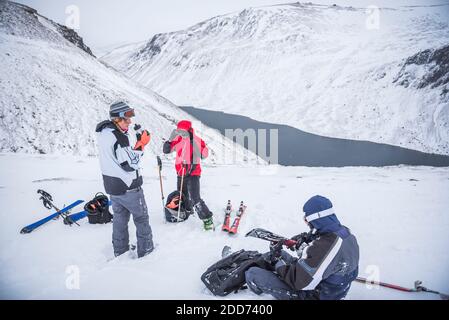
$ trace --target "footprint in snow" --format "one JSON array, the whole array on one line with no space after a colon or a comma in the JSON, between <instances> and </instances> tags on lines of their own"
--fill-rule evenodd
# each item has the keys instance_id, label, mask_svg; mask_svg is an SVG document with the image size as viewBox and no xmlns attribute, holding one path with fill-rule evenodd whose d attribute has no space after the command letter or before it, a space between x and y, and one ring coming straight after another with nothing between
<instances>
[{"instance_id":1,"label":"footprint in snow","mask_svg":"<svg viewBox=\"0 0 449 320\"><path fill-rule=\"evenodd\" d=\"M73 179L62 177L59 177L55 178L49 178L45 179L33 180L32 183L36 183L52 181L72 181Z\"/></svg>"}]
</instances>

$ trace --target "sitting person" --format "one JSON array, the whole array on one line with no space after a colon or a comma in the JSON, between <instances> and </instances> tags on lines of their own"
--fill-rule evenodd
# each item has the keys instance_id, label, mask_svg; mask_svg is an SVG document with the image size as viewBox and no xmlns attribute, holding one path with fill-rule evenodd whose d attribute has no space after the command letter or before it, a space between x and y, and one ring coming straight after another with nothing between
<instances>
[{"instance_id":1,"label":"sitting person","mask_svg":"<svg viewBox=\"0 0 449 320\"><path fill-rule=\"evenodd\" d=\"M264 254L265 258L275 263L273 271L255 267L248 269L245 274L246 283L251 290L258 294L267 293L280 300L336 300L343 299L349 290L352 282L358 276L359 250L356 238L347 227L341 225L333 209L331 201L324 197L317 195L308 200L304 205L303 210L305 214L304 219L311 229L316 229L314 239L303 249L300 258L295 258L286 251L277 250ZM300 239L302 235L298 235L296 239Z\"/></svg>"}]
</instances>

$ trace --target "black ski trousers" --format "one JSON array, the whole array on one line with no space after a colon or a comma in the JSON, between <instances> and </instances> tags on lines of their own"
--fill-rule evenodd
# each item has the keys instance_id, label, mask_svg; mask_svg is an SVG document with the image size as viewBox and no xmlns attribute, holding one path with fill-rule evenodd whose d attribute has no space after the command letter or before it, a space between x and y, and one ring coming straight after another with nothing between
<instances>
[{"instance_id":1,"label":"black ski trousers","mask_svg":"<svg viewBox=\"0 0 449 320\"><path fill-rule=\"evenodd\" d=\"M212 214L205 203L201 198L200 193L200 176L185 176L183 182L183 187L182 191L186 209L187 211L192 212L193 209L197 213L199 218L203 220L212 217ZM182 177L178 176L177 181L177 190L180 191Z\"/></svg>"}]
</instances>

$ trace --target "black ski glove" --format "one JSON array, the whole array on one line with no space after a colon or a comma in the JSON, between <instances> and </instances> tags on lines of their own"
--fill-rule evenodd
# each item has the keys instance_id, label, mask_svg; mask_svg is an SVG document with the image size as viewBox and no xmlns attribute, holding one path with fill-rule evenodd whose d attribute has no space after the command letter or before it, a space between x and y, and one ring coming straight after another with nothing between
<instances>
[{"instance_id":1,"label":"black ski glove","mask_svg":"<svg viewBox=\"0 0 449 320\"><path fill-rule=\"evenodd\" d=\"M171 151L171 142L169 141L165 141L163 145L163 153L165 154L169 154Z\"/></svg>"},{"instance_id":2,"label":"black ski glove","mask_svg":"<svg viewBox=\"0 0 449 320\"><path fill-rule=\"evenodd\" d=\"M294 236L290 239L297 241L297 243L293 246L292 246L288 248L292 251L298 250L302 243L309 241L308 240L309 236L307 232L304 232L302 233Z\"/></svg>"}]
</instances>

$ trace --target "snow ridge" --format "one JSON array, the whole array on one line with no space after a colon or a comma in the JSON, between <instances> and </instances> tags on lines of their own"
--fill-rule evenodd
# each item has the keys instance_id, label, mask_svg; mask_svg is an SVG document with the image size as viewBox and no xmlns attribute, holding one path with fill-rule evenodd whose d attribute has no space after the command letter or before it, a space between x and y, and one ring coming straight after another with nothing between
<instances>
[{"instance_id":1,"label":"snow ridge","mask_svg":"<svg viewBox=\"0 0 449 320\"><path fill-rule=\"evenodd\" d=\"M426 50L437 50L449 44L449 5L422 7L380 8L378 29L369 19L365 8L359 8L296 3L246 9L242 11L212 18L180 31L154 35L148 42L121 48L102 57L102 60L144 85L164 95L179 105L193 105L197 107L245 115L258 120L290 125L308 132L334 137L387 143L431 153L449 154L449 106L446 95L440 95L447 90L447 82L438 86L406 87L395 81L409 58Z\"/></svg>"}]
</instances>

